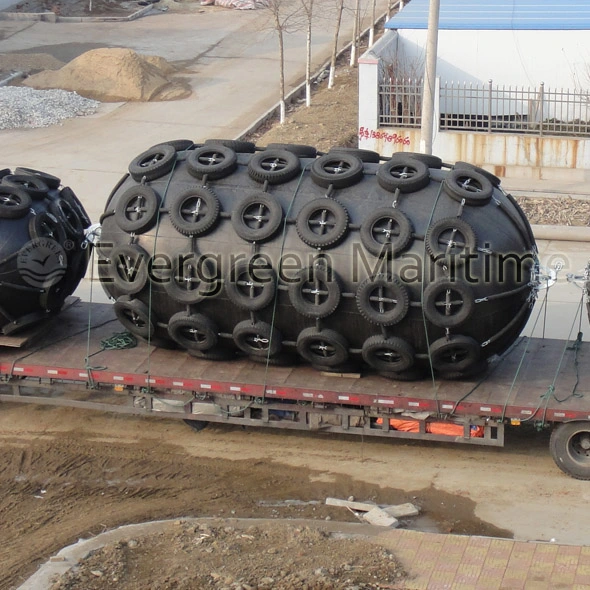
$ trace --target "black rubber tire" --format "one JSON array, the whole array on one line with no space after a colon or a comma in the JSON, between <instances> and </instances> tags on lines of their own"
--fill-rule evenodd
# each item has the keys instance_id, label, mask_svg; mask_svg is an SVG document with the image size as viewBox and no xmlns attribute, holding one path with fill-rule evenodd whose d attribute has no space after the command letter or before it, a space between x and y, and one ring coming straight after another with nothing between
<instances>
[{"instance_id":1,"label":"black rubber tire","mask_svg":"<svg viewBox=\"0 0 590 590\"><path fill-rule=\"evenodd\" d=\"M49 189L58 189L61 183L61 179L53 175L49 174L45 172L34 169L25 167L18 167L14 169L14 174L19 175L32 175L37 177L41 179Z\"/></svg>"},{"instance_id":2,"label":"black rubber tire","mask_svg":"<svg viewBox=\"0 0 590 590\"><path fill-rule=\"evenodd\" d=\"M142 302L125 295L118 298L114 304L114 311L117 318L122 325L130 332L144 339L151 338L155 332L155 326L150 316L148 307Z\"/></svg>"},{"instance_id":3,"label":"black rubber tire","mask_svg":"<svg viewBox=\"0 0 590 590\"><path fill-rule=\"evenodd\" d=\"M190 151L186 161L187 169L190 174L200 180L206 176L208 180L218 180L226 177L236 170L237 166L237 156L235 151L221 144L206 144L201 147Z\"/></svg>"},{"instance_id":4,"label":"black rubber tire","mask_svg":"<svg viewBox=\"0 0 590 590\"><path fill-rule=\"evenodd\" d=\"M160 144L143 152L131 161L128 168L130 174L135 181L140 182L145 178L146 181L152 181L163 176L172 170L176 161L176 151L173 146L166 144Z\"/></svg>"},{"instance_id":5,"label":"black rubber tire","mask_svg":"<svg viewBox=\"0 0 590 590\"><path fill-rule=\"evenodd\" d=\"M195 236L204 234L213 228L219 219L220 205L216 195L209 189L205 187L193 187L175 196L169 205L168 210L170 220L175 229L180 233L187 236Z\"/></svg>"},{"instance_id":6,"label":"black rubber tire","mask_svg":"<svg viewBox=\"0 0 590 590\"><path fill-rule=\"evenodd\" d=\"M373 368L380 372L401 372L409 369L414 363L414 356L415 352L412 346L402 338L396 337L385 338L379 335L375 335L368 338L364 343L362 349L362 356L364 361Z\"/></svg>"},{"instance_id":7,"label":"black rubber tire","mask_svg":"<svg viewBox=\"0 0 590 590\"><path fill-rule=\"evenodd\" d=\"M199 261L195 260L181 258L180 254L174 257L169 280L164 282L164 288L169 297L175 301L186 304L196 304L214 295L207 279L213 279L215 273L210 266L204 267L199 267ZM180 262L183 261L183 266L180 270ZM204 265L208 264L205 259Z\"/></svg>"},{"instance_id":8,"label":"black rubber tire","mask_svg":"<svg viewBox=\"0 0 590 590\"><path fill-rule=\"evenodd\" d=\"M475 299L473 291L469 285L460 281L452 281L445 278L441 278L429 284L424 291L423 304L424 315L434 325L445 328L458 326L471 317L475 308Z\"/></svg>"},{"instance_id":9,"label":"black rubber tire","mask_svg":"<svg viewBox=\"0 0 590 590\"><path fill-rule=\"evenodd\" d=\"M109 261L110 278L112 278L113 283L117 290L125 294L129 295L137 293L142 290L148 280L148 261L149 257L146 251L138 245L124 245L116 247L112 250Z\"/></svg>"},{"instance_id":10,"label":"black rubber tire","mask_svg":"<svg viewBox=\"0 0 590 590\"><path fill-rule=\"evenodd\" d=\"M397 152L391 155L391 160L402 158L407 158L409 157L415 160L417 160L425 164L429 168L437 169L441 169L443 164L442 159L436 156L426 154L411 152Z\"/></svg>"},{"instance_id":11,"label":"black rubber tire","mask_svg":"<svg viewBox=\"0 0 590 590\"><path fill-rule=\"evenodd\" d=\"M310 171L310 175L313 181L319 186L326 188L331 186L336 189L340 189L349 187L359 182L363 177L364 172L363 163L360 159L352 155L341 153L332 154L328 153L320 157L313 162Z\"/></svg>"},{"instance_id":12,"label":"black rubber tire","mask_svg":"<svg viewBox=\"0 0 590 590\"><path fill-rule=\"evenodd\" d=\"M438 371L443 372L456 371L463 372L468 370L479 361L481 352L481 347L474 339L468 336L458 335L452 335L443 337L437 340L430 345L430 356L433 368Z\"/></svg>"},{"instance_id":13,"label":"black rubber tire","mask_svg":"<svg viewBox=\"0 0 590 590\"><path fill-rule=\"evenodd\" d=\"M238 153L255 153L256 147L254 143L247 141L240 140L220 139L210 138L212 139L207 139L204 143L204 145L208 145L215 144L224 146Z\"/></svg>"},{"instance_id":14,"label":"black rubber tire","mask_svg":"<svg viewBox=\"0 0 590 590\"><path fill-rule=\"evenodd\" d=\"M75 194L71 188L66 186L62 188L59 194L61 199L69 203L69 204L76 212L79 218L82 223L84 229L88 228L92 223L81 202ZM126 179L127 175L122 178Z\"/></svg>"},{"instance_id":15,"label":"black rubber tire","mask_svg":"<svg viewBox=\"0 0 590 590\"><path fill-rule=\"evenodd\" d=\"M24 315L4 325L0 331L1 334L6 336L14 334L31 326L39 323L52 316L46 311L35 311Z\"/></svg>"},{"instance_id":16,"label":"black rubber tire","mask_svg":"<svg viewBox=\"0 0 590 590\"><path fill-rule=\"evenodd\" d=\"M453 169L466 169L474 171L480 174L486 178L491 182L494 187L499 187L501 183L500 178L484 169L467 162L459 161L454 164Z\"/></svg>"},{"instance_id":17,"label":"black rubber tire","mask_svg":"<svg viewBox=\"0 0 590 590\"><path fill-rule=\"evenodd\" d=\"M232 212L231 218L232 224L238 236L247 241L252 242L263 242L272 238L282 225L283 219L283 211L280 202L274 197L267 193L259 191L248 195L238 203Z\"/></svg>"},{"instance_id":18,"label":"black rubber tire","mask_svg":"<svg viewBox=\"0 0 590 590\"><path fill-rule=\"evenodd\" d=\"M194 357L202 360L211 361L224 361L231 360L236 358L236 351L220 346L218 347L207 351L187 350L188 354Z\"/></svg>"},{"instance_id":19,"label":"black rubber tire","mask_svg":"<svg viewBox=\"0 0 590 590\"><path fill-rule=\"evenodd\" d=\"M401 280L396 275L378 274L364 280L358 287L356 295L356 302L360 313L370 322L378 325L387 326L399 323L408 313L410 302L408 290Z\"/></svg>"},{"instance_id":20,"label":"black rubber tire","mask_svg":"<svg viewBox=\"0 0 590 590\"><path fill-rule=\"evenodd\" d=\"M395 372L391 371L389 372L383 371L379 372L379 375L385 378L396 381L405 382L409 382L421 380L425 379L427 373L422 369L414 367L414 368L405 371Z\"/></svg>"},{"instance_id":21,"label":"black rubber tire","mask_svg":"<svg viewBox=\"0 0 590 590\"><path fill-rule=\"evenodd\" d=\"M293 144L273 143L269 143L265 149L270 150L276 149L289 151L301 158L315 158L317 155L317 149L312 146L300 144Z\"/></svg>"},{"instance_id":22,"label":"black rubber tire","mask_svg":"<svg viewBox=\"0 0 590 590\"><path fill-rule=\"evenodd\" d=\"M381 207L369 214L362 223L360 229L361 242L367 251L376 256L390 256L394 257L405 250L412 241L413 227L408 217L397 208L389 207Z\"/></svg>"},{"instance_id":23,"label":"black rubber tire","mask_svg":"<svg viewBox=\"0 0 590 590\"><path fill-rule=\"evenodd\" d=\"M229 274L225 281L225 290L228 298L237 306L242 309L253 311L261 310L269 305L274 299L276 291L276 276L273 270L268 268L256 268L255 264L252 268L250 262L245 260L239 260Z\"/></svg>"},{"instance_id":24,"label":"black rubber tire","mask_svg":"<svg viewBox=\"0 0 590 590\"><path fill-rule=\"evenodd\" d=\"M443 187L446 193L454 200L458 202L465 200L465 205L476 206L483 206L490 202L494 188L489 179L471 168L456 168L449 171L443 182Z\"/></svg>"},{"instance_id":25,"label":"black rubber tire","mask_svg":"<svg viewBox=\"0 0 590 590\"><path fill-rule=\"evenodd\" d=\"M550 452L557 466L566 474L576 479L583 480L590 480L590 451L587 447L590 440L590 422L586 421L573 421L559 424L552 429L550 441Z\"/></svg>"},{"instance_id":26,"label":"black rubber tire","mask_svg":"<svg viewBox=\"0 0 590 590\"><path fill-rule=\"evenodd\" d=\"M374 151L356 148L348 147L334 147L329 150L328 155L340 154L344 154L349 155L356 157L365 163L379 163L381 157L379 153Z\"/></svg>"},{"instance_id":27,"label":"black rubber tire","mask_svg":"<svg viewBox=\"0 0 590 590\"><path fill-rule=\"evenodd\" d=\"M29 174L12 174L2 177L2 185L18 187L22 189L30 195L33 200L42 200L46 198L50 187L41 179L41 177Z\"/></svg>"},{"instance_id":28,"label":"black rubber tire","mask_svg":"<svg viewBox=\"0 0 590 590\"><path fill-rule=\"evenodd\" d=\"M326 367L334 367L345 364L349 356L347 340L340 334L334 330L328 329L319 330L314 327L303 329L297 339L297 343L296 348L299 355L313 365L318 365Z\"/></svg>"},{"instance_id":29,"label":"black rubber tire","mask_svg":"<svg viewBox=\"0 0 590 590\"><path fill-rule=\"evenodd\" d=\"M377 170L377 180L379 185L387 191L394 192L399 189L400 193L409 193L417 191L429 185L430 181L429 167L421 161L409 157L403 158L400 156L383 163Z\"/></svg>"},{"instance_id":30,"label":"black rubber tire","mask_svg":"<svg viewBox=\"0 0 590 590\"><path fill-rule=\"evenodd\" d=\"M175 314L169 319L168 326L168 332L171 338L183 348L190 350L206 351L215 347L218 343L218 329L215 323L208 317L199 313L189 314L185 312L180 312Z\"/></svg>"},{"instance_id":31,"label":"black rubber tire","mask_svg":"<svg viewBox=\"0 0 590 590\"><path fill-rule=\"evenodd\" d=\"M160 205L160 197L152 188L146 185L136 185L127 189L120 197L117 202L115 209L115 220L120 229L128 233L142 234L152 228L157 219Z\"/></svg>"},{"instance_id":32,"label":"black rubber tire","mask_svg":"<svg viewBox=\"0 0 590 590\"><path fill-rule=\"evenodd\" d=\"M165 141L161 142L150 147L149 150L156 149L163 145L169 145L173 147L176 152L186 151L186 150L190 149L195 146L194 142L192 140L182 139L173 140Z\"/></svg>"},{"instance_id":33,"label":"black rubber tire","mask_svg":"<svg viewBox=\"0 0 590 590\"><path fill-rule=\"evenodd\" d=\"M0 218L7 219L15 219L24 217L29 211L32 205L32 200L29 194L21 188L14 186L6 186L0 185Z\"/></svg>"},{"instance_id":34,"label":"black rubber tire","mask_svg":"<svg viewBox=\"0 0 590 590\"><path fill-rule=\"evenodd\" d=\"M439 264L449 266L452 264L459 267L465 263L466 257L476 252L477 244L477 238L473 229L468 223L461 219L456 217L444 218L436 222L428 228L425 238L425 247L431 257Z\"/></svg>"},{"instance_id":35,"label":"black rubber tire","mask_svg":"<svg viewBox=\"0 0 590 590\"><path fill-rule=\"evenodd\" d=\"M481 359L464 371L452 371L437 373L437 377L439 377L443 380L458 380L466 380L483 375L488 367L488 363L486 359Z\"/></svg>"},{"instance_id":36,"label":"black rubber tire","mask_svg":"<svg viewBox=\"0 0 590 590\"><path fill-rule=\"evenodd\" d=\"M320 266L302 268L296 275L297 281L289 283L288 292L290 301L296 311L307 317L322 318L329 316L337 309L341 296L341 288L338 280L333 271Z\"/></svg>"},{"instance_id":37,"label":"black rubber tire","mask_svg":"<svg viewBox=\"0 0 590 590\"><path fill-rule=\"evenodd\" d=\"M282 345L282 337L279 331L268 323L260 321L254 322L250 320L245 320L235 325L232 336L237 347L248 355L260 357L272 357L277 355L281 351Z\"/></svg>"},{"instance_id":38,"label":"black rubber tire","mask_svg":"<svg viewBox=\"0 0 590 590\"><path fill-rule=\"evenodd\" d=\"M299 157L291 151L276 149L267 149L253 155L248 164L248 172L250 177L254 180L261 183L278 184L286 183L296 177L301 172L301 165Z\"/></svg>"},{"instance_id":39,"label":"black rubber tire","mask_svg":"<svg viewBox=\"0 0 590 590\"><path fill-rule=\"evenodd\" d=\"M205 429L209 424L209 422L207 421L191 419L183 419L183 422L189 426L190 428L196 432L199 432Z\"/></svg>"},{"instance_id":40,"label":"black rubber tire","mask_svg":"<svg viewBox=\"0 0 590 590\"><path fill-rule=\"evenodd\" d=\"M349 216L345 208L337 201L327 198L317 198L303 206L296 218L296 230L301 240L306 244L315 248L327 248L336 246L344 239L348 231Z\"/></svg>"},{"instance_id":41,"label":"black rubber tire","mask_svg":"<svg viewBox=\"0 0 590 590\"><path fill-rule=\"evenodd\" d=\"M63 245L66 239L66 233L58 218L50 212L41 212L30 217L28 226L30 239L46 238L50 238Z\"/></svg>"},{"instance_id":42,"label":"black rubber tire","mask_svg":"<svg viewBox=\"0 0 590 590\"><path fill-rule=\"evenodd\" d=\"M67 235L79 241L84 235L84 228L82 223L76 210L71 206L69 202L62 199L58 199L50 203L48 210L61 222Z\"/></svg>"}]
</instances>

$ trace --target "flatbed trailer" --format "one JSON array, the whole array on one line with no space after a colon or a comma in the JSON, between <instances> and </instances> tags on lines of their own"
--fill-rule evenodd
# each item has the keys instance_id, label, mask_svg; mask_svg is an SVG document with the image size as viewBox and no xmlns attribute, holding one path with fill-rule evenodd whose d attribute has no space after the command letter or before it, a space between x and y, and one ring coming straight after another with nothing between
<instances>
[{"instance_id":1,"label":"flatbed trailer","mask_svg":"<svg viewBox=\"0 0 590 590\"><path fill-rule=\"evenodd\" d=\"M366 372L362 376L321 373L306 365L274 366L239 357L226 361L210 361L192 357L184 351L161 349L140 341L134 348L110 349L103 343L121 329L111 305L79 302L64 310L31 349L0 347L0 401L75 407L120 413L185 419L197 430L211 422L284 429L313 430L370 436L503 446L505 425L528 423L540 429L552 428L550 451L561 471L579 479L590 479L590 343L583 341L580 333L574 341L521 337L507 352L491 361L487 372L470 380L434 380L399 382Z\"/></svg>"}]
</instances>

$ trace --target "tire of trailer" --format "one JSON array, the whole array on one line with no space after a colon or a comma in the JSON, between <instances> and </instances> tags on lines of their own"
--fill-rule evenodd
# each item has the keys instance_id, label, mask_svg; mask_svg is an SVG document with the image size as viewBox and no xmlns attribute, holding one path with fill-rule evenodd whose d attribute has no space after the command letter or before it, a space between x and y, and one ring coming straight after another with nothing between
<instances>
[{"instance_id":1,"label":"tire of trailer","mask_svg":"<svg viewBox=\"0 0 590 590\"><path fill-rule=\"evenodd\" d=\"M443 278L435 281L429 284L424 291L423 300L423 308L426 318L431 321L434 325L445 328L458 326L471 317L475 307L475 299L471 287L465 283L458 281L453 281ZM445 298L441 302L441 296Z\"/></svg>"},{"instance_id":2,"label":"tire of trailer","mask_svg":"<svg viewBox=\"0 0 590 590\"><path fill-rule=\"evenodd\" d=\"M363 177L364 172L363 163L360 159L353 155L342 153L329 153L319 157L313 162L310 171L311 178L318 186L326 188L331 186L336 189L340 189L349 187L359 182Z\"/></svg>"},{"instance_id":3,"label":"tire of trailer","mask_svg":"<svg viewBox=\"0 0 590 590\"><path fill-rule=\"evenodd\" d=\"M204 267L200 268L196 265L184 265L180 268L182 258L180 254L175 257L169 280L165 280L164 284L164 288L169 297L175 301L186 304L196 304L211 296L215 295L207 289L208 279L215 277L213 266L208 259L204 259ZM208 274L204 274L206 268Z\"/></svg>"},{"instance_id":4,"label":"tire of trailer","mask_svg":"<svg viewBox=\"0 0 590 590\"><path fill-rule=\"evenodd\" d=\"M235 326L233 332L233 339L238 348L247 354L252 356L265 357L272 357L277 355L281 351L282 345L282 336L278 330L266 322L261 321L253 322L250 320L244 320Z\"/></svg>"},{"instance_id":5,"label":"tire of trailer","mask_svg":"<svg viewBox=\"0 0 590 590\"><path fill-rule=\"evenodd\" d=\"M368 338L364 343L362 349L362 356L365 362L375 369L380 372L394 372L398 373L410 369L414 362L414 356L415 352L412 346L402 338L396 337L385 338L381 336L377 335Z\"/></svg>"},{"instance_id":6,"label":"tire of trailer","mask_svg":"<svg viewBox=\"0 0 590 590\"><path fill-rule=\"evenodd\" d=\"M215 194L209 189L205 187L193 187L175 196L168 208L170 221L176 230L180 233L187 236L194 236L201 235L213 228L219 218L220 204Z\"/></svg>"},{"instance_id":7,"label":"tire of trailer","mask_svg":"<svg viewBox=\"0 0 590 590\"><path fill-rule=\"evenodd\" d=\"M214 143L210 143L189 152L186 162L187 169L190 174L196 178L201 179L205 176L210 180L218 180L224 178L234 172L237 167L237 156L234 150L221 144Z\"/></svg>"},{"instance_id":8,"label":"tire of trailer","mask_svg":"<svg viewBox=\"0 0 590 590\"><path fill-rule=\"evenodd\" d=\"M330 329L325 329L319 330L314 327L303 329L297 339L296 350L302 357L313 365L317 365L329 367L335 367L344 364L347 360L349 355L348 348L348 342L342 335L335 331Z\"/></svg>"},{"instance_id":9,"label":"tire of trailer","mask_svg":"<svg viewBox=\"0 0 590 590\"><path fill-rule=\"evenodd\" d=\"M218 342L218 329L215 323L211 319L204 315L199 313L191 314L184 312L180 312L173 315L168 322L168 333L172 339L185 349L190 350L206 351L215 347Z\"/></svg>"},{"instance_id":10,"label":"tire of trailer","mask_svg":"<svg viewBox=\"0 0 590 590\"><path fill-rule=\"evenodd\" d=\"M460 203L464 200L466 205L475 206L483 206L490 202L494 189L493 185L487 177L476 171L470 168L456 168L449 171L443 182L443 187L446 193L454 200Z\"/></svg>"},{"instance_id":11,"label":"tire of trailer","mask_svg":"<svg viewBox=\"0 0 590 590\"><path fill-rule=\"evenodd\" d=\"M460 335L451 335L440 338L431 344L429 353L433 368L438 371L443 372L463 372L471 369L480 358L481 348L477 341L468 336Z\"/></svg>"},{"instance_id":12,"label":"tire of trailer","mask_svg":"<svg viewBox=\"0 0 590 590\"><path fill-rule=\"evenodd\" d=\"M367 251L376 256L389 256L394 257L405 249L411 243L413 232L413 227L407 216L398 209L391 207L382 207L371 213L361 224L360 233L361 242Z\"/></svg>"},{"instance_id":13,"label":"tire of trailer","mask_svg":"<svg viewBox=\"0 0 590 590\"><path fill-rule=\"evenodd\" d=\"M35 169L24 167L18 167L14 169L14 174L19 175L32 175L39 178L46 184L49 189L58 189L61 183L61 179L45 172L40 171Z\"/></svg>"},{"instance_id":14,"label":"tire of trailer","mask_svg":"<svg viewBox=\"0 0 590 590\"><path fill-rule=\"evenodd\" d=\"M160 203L160 197L151 187L144 185L135 185L126 190L121 196L118 201L115 208L115 220L120 229L128 233L140 234L145 232L152 228L157 219Z\"/></svg>"},{"instance_id":15,"label":"tire of trailer","mask_svg":"<svg viewBox=\"0 0 590 590\"><path fill-rule=\"evenodd\" d=\"M439 264L449 266L453 263L455 267L465 264L465 256L475 251L477 246L477 238L473 229L468 223L461 219L456 217L447 217L439 220L428 228L425 238L425 247L432 259Z\"/></svg>"},{"instance_id":16,"label":"tire of trailer","mask_svg":"<svg viewBox=\"0 0 590 590\"><path fill-rule=\"evenodd\" d=\"M205 429L209 424L209 422L207 421L188 419L183 419L183 422L189 426L190 428L196 432L199 432Z\"/></svg>"},{"instance_id":17,"label":"tire of trailer","mask_svg":"<svg viewBox=\"0 0 590 590\"><path fill-rule=\"evenodd\" d=\"M49 188L45 182L41 178L41 177L30 174L13 174L11 175L7 175L2 178L2 185L11 186L20 188L30 195L33 200L43 200L48 195Z\"/></svg>"},{"instance_id":18,"label":"tire of trailer","mask_svg":"<svg viewBox=\"0 0 590 590\"><path fill-rule=\"evenodd\" d=\"M276 149L267 149L253 155L248 164L248 174L254 180L261 183L267 182L270 184L283 184L293 179L300 173L301 165L299 157L291 151Z\"/></svg>"},{"instance_id":19,"label":"tire of trailer","mask_svg":"<svg viewBox=\"0 0 590 590\"><path fill-rule=\"evenodd\" d=\"M558 467L565 473L576 479L585 480L590 480L590 422L586 421L575 421L562 423L552 429L550 441L550 451L553 458Z\"/></svg>"},{"instance_id":20,"label":"tire of trailer","mask_svg":"<svg viewBox=\"0 0 590 590\"><path fill-rule=\"evenodd\" d=\"M295 310L305 316L319 319L331 315L338 307L341 296L341 288L338 280L333 270L317 265L301 269L295 276L300 280L290 283L288 290L289 299Z\"/></svg>"},{"instance_id":21,"label":"tire of trailer","mask_svg":"<svg viewBox=\"0 0 590 590\"><path fill-rule=\"evenodd\" d=\"M29 211L32 204L32 200L29 194L21 188L14 186L4 186L0 185L0 218L9 219L15 219L24 217Z\"/></svg>"},{"instance_id":22,"label":"tire of trailer","mask_svg":"<svg viewBox=\"0 0 590 590\"><path fill-rule=\"evenodd\" d=\"M348 232L349 215L346 209L337 201L327 198L319 198L307 203L300 211L296 219L296 231L302 241L306 244L315 248L325 248L334 247L342 241Z\"/></svg>"},{"instance_id":23,"label":"tire of trailer","mask_svg":"<svg viewBox=\"0 0 590 590\"><path fill-rule=\"evenodd\" d=\"M283 210L278 200L268 193L260 191L248 195L238 204L232 212L231 217L232 224L238 236L247 241L254 242L263 242L273 237L282 225L283 219Z\"/></svg>"},{"instance_id":24,"label":"tire of trailer","mask_svg":"<svg viewBox=\"0 0 590 590\"><path fill-rule=\"evenodd\" d=\"M149 257L146 251L139 246L134 244L115 247L111 253L109 266L113 283L118 290L127 295L131 295L140 292L146 284L148 279L148 261Z\"/></svg>"},{"instance_id":25,"label":"tire of trailer","mask_svg":"<svg viewBox=\"0 0 590 590\"><path fill-rule=\"evenodd\" d=\"M272 268L256 268L256 266L251 267L250 262L240 259L230 271L229 275L226 279L224 284L226 293L228 297L234 304L242 309L253 311L258 311L268 306L274 299L276 291L276 277Z\"/></svg>"},{"instance_id":26,"label":"tire of trailer","mask_svg":"<svg viewBox=\"0 0 590 590\"><path fill-rule=\"evenodd\" d=\"M317 149L312 146L301 144L291 144L275 143L271 143L266 146L266 150L276 149L289 151L301 158L315 158L317 155Z\"/></svg>"},{"instance_id":27,"label":"tire of trailer","mask_svg":"<svg viewBox=\"0 0 590 590\"><path fill-rule=\"evenodd\" d=\"M398 277L385 274L379 274L364 280L359 286L356 295L356 302L360 313L371 323L383 326L388 326L396 324L403 320L409 310L410 298L407 288Z\"/></svg>"},{"instance_id":28,"label":"tire of trailer","mask_svg":"<svg viewBox=\"0 0 590 590\"><path fill-rule=\"evenodd\" d=\"M128 168L130 174L136 182L140 182L145 178L146 181L153 181L163 176L172 170L176 161L176 150L172 145L164 144L160 144L143 152L131 161Z\"/></svg>"},{"instance_id":29,"label":"tire of trailer","mask_svg":"<svg viewBox=\"0 0 590 590\"><path fill-rule=\"evenodd\" d=\"M127 295L118 298L114 304L114 311L117 318L126 329L144 339L151 338L155 332L155 326L151 319L148 307L142 302Z\"/></svg>"},{"instance_id":30,"label":"tire of trailer","mask_svg":"<svg viewBox=\"0 0 590 590\"><path fill-rule=\"evenodd\" d=\"M429 167L421 161L407 157L405 158L399 157L389 160L381 165L377 171L377 181L382 188L390 192L394 192L399 189L400 193L409 193L417 191L427 186L430 182Z\"/></svg>"}]
</instances>

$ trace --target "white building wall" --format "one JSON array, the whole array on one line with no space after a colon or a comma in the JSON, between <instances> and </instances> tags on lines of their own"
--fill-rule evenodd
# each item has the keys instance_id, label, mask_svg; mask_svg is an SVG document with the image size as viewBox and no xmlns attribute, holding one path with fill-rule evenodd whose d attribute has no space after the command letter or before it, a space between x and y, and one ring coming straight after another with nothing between
<instances>
[{"instance_id":1,"label":"white building wall","mask_svg":"<svg viewBox=\"0 0 590 590\"><path fill-rule=\"evenodd\" d=\"M543 81L546 87L578 89L590 88L590 35L588 31L464 31L440 30L439 34L437 75L444 81L487 83L490 78L497 84L536 87ZM404 58L407 68L411 70L424 65L424 49L426 45L427 30L400 30L399 35L399 56Z\"/></svg>"}]
</instances>

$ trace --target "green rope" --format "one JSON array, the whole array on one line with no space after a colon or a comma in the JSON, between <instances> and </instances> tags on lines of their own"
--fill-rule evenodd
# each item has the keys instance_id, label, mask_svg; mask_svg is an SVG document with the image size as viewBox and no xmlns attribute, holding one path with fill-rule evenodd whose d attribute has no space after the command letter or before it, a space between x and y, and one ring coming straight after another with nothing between
<instances>
[{"instance_id":1,"label":"green rope","mask_svg":"<svg viewBox=\"0 0 590 590\"><path fill-rule=\"evenodd\" d=\"M438 394L430 349L430 340L428 332L428 325L424 309L424 296L426 273L426 260L429 260L429 256L426 249L426 240L424 243L422 267L421 296L421 306L425 337L426 341L431 378L436 404L437 402L437 413L440 413ZM434 217L435 210L442 192L442 181L439 185L439 189L433 204L427 226L427 228L430 226Z\"/></svg>"}]
</instances>

